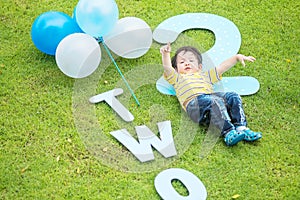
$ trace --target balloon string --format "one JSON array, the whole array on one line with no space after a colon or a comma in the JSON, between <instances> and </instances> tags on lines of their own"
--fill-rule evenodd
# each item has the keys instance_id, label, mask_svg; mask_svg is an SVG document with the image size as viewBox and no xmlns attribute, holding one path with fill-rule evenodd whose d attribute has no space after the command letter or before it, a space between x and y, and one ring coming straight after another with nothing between
<instances>
[{"instance_id":1,"label":"balloon string","mask_svg":"<svg viewBox=\"0 0 300 200\"><path fill-rule=\"evenodd\" d=\"M137 98L134 93L129 84L122 73L116 62L113 57L108 48L104 42L103 38L101 37L99 38L98 39L98 40L104 47L109 56L116 68L118 72L121 76L126 85L129 90L131 94L135 100L138 106L140 106L140 104Z\"/></svg>"}]
</instances>

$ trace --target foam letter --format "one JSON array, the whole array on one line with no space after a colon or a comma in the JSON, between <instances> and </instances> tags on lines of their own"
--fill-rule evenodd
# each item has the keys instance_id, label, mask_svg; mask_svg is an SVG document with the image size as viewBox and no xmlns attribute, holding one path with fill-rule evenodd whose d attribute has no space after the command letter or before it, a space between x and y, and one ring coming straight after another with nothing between
<instances>
[{"instance_id":1,"label":"foam letter","mask_svg":"<svg viewBox=\"0 0 300 200\"><path fill-rule=\"evenodd\" d=\"M118 89L111 90L107 92L91 97L89 100L91 103L98 103L102 101L104 101L111 106L114 111L124 120L127 122L133 121L134 117L120 102L115 97L123 93L123 90L120 88L116 88Z\"/></svg>"},{"instance_id":2,"label":"foam letter","mask_svg":"<svg viewBox=\"0 0 300 200\"><path fill-rule=\"evenodd\" d=\"M171 123L170 121L166 121L157 123L160 134L161 139L158 138L146 125L134 127L138 136L139 142L134 139L126 129L119 130L109 133L112 135L128 149L132 153L142 162L150 161L154 159L154 155L152 150L152 146L158 151L166 158L177 155L172 134Z\"/></svg>"},{"instance_id":3,"label":"foam letter","mask_svg":"<svg viewBox=\"0 0 300 200\"><path fill-rule=\"evenodd\" d=\"M197 176L186 170L177 168L173 168L162 171L156 177L154 182L156 190L162 199L167 200L205 200L207 196L206 188L205 187L201 181L199 180ZM189 195L187 196L183 196L179 194L178 193L174 188L172 184L172 180L179 180L185 186L189 193Z\"/></svg>"}]
</instances>

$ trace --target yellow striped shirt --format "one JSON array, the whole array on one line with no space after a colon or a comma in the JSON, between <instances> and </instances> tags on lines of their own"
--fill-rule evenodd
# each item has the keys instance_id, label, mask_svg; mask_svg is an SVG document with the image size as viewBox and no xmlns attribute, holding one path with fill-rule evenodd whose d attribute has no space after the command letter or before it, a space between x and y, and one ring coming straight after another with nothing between
<instances>
[{"instance_id":1,"label":"yellow striped shirt","mask_svg":"<svg viewBox=\"0 0 300 200\"><path fill-rule=\"evenodd\" d=\"M184 110L186 110L186 107L189 101L193 99L193 98L202 94L209 94L213 93L213 83L214 83L221 80L221 77L217 72L216 68L211 69L211 70L204 72L200 70L198 72L194 73L183 74L179 74L173 69L172 73L168 76L164 75L164 77L169 83L173 85L176 92L176 95L180 103Z\"/></svg>"}]
</instances>

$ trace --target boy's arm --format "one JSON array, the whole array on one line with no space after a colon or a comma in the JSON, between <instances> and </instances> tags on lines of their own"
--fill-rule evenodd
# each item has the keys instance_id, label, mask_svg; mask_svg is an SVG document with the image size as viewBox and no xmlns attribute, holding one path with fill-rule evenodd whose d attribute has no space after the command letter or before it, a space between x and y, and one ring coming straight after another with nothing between
<instances>
[{"instance_id":1,"label":"boy's arm","mask_svg":"<svg viewBox=\"0 0 300 200\"><path fill-rule=\"evenodd\" d=\"M170 56L171 48L170 43L166 44L168 45L163 46L160 48L160 52L162 55L162 64L164 69L164 73L166 77L167 76L171 74L174 69L173 69Z\"/></svg>"},{"instance_id":2,"label":"boy's arm","mask_svg":"<svg viewBox=\"0 0 300 200\"><path fill-rule=\"evenodd\" d=\"M216 69L219 75L221 75L235 65L238 61L241 62L242 65L245 66L245 61L255 62L253 61L257 60L253 57L251 56L245 56L241 54L236 54L238 55L235 55L221 63Z\"/></svg>"}]
</instances>

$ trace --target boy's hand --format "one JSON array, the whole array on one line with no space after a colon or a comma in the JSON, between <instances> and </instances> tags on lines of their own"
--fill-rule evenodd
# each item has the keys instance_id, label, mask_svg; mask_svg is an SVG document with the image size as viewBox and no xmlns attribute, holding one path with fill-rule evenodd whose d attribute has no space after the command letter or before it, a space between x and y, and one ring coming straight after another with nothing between
<instances>
[{"instance_id":1,"label":"boy's hand","mask_svg":"<svg viewBox=\"0 0 300 200\"><path fill-rule=\"evenodd\" d=\"M246 65L245 62L246 61L254 62L256 59L254 57L250 56L246 56L241 54L237 54L237 59L244 67Z\"/></svg>"},{"instance_id":2,"label":"boy's hand","mask_svg":"<svg viewBox=\"0 0 300 200\"><path fill-rule=\"evenodd\" d=\"M168 44L163 46L160 48L160 52L162 56L162 62L164 70L164 74L165 76L169 76L172 72L173 74L174 69L173 69L170 56L171 48L170 41Z\"/></svg>"},{"instance_id":3,"label":"boy's hand","mask_svg":"<svg viewBox=\"0 0 300 200\"><path fill-rule=\"evenodd\" d=\"M171 48L170 41L168 44L163 46L160 48L160 52L161 54L170 53L171 52Z\"/></svg>"}]
</instances>

